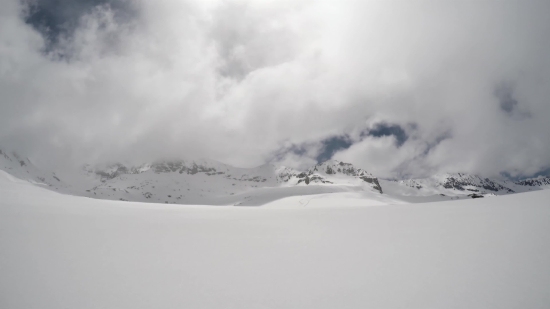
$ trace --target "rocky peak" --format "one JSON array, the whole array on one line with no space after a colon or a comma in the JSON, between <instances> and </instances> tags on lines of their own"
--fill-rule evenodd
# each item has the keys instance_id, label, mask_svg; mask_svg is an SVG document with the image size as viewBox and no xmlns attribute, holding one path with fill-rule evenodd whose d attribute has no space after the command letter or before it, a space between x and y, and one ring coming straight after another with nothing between
<instances>
[{"instance_id":1,"label":"rocky peak","mask_svg":"<svg viewBox=\"0 0 550 309\"><path fill-rule=\"evenodd\" d=\"M303 181L307 184L312 183L334 183L329 179L333 176L348 176L353 178L357 178L365 182L370 184L372 188L382 193L382 189L377 178L371 174L360 168L357 168L351 164L336 160L329 160L316 165L305 172L296 176L302 179L298 183Z\"/></svg>"},{"instance_id":2,"label":"rocky peak","mask_svg":"<svg viewBox=\"0 0 550 309\"><path fill-rule=\"evenodd\" d=\"M537 187L542 186L550 185L550 177L546 176L538 176L540 177L526 179L519 181L515 182L515 184L523 186Z\"/></svg>"},{"instance_id":3,"label":"rocky peak","mask_svg":"<svg viewBox=\"0 0 550 309\"><path fill-rule=\"evenodd\" d=\"M332 175L341 174L349 176L364 176L373 177L371 174L360 168L357 168L350 163L346 163L341 161L335 160L329 160L322 163L316 165L308 170L308 174L318 173L323 174Z\"/></svg>"},{"instance_id":4,"label":"rocky peak","mask_svg":"<svg viewBox=\"0 0 550 309\"><path fill-rule=\"evenodd\" d=\"M445 178L440 185L447 189L454 189L462 191L468 190L469 191L477 189L469 188L470 187L474 187L478 188L477 190L481 189L485 191L491 191L493 192L504 191L507 193L511 193L515 192L512 189L505 187L497 182L488 178L483 178L476 175L472 175L460 173L454 174L447 174Z\"/></svg>"},{"instance_id":5,"label":"rocky peak","mask_svg":"<svg viewBox=\"0 0 550 309\"><path fill-rule=\"evenodd\" d=\"M431 177L423 179L415 179L399 180L397 182L410 187L418 189L429 188L442 188L450 190L460 191L466 193L489 193L493 192L510 193L515 193L512 189L499 183L498 181L487 178L483 178L479 176L462 173L444 173L442 174L437 174Z\"/></svg>"}]
</instances>

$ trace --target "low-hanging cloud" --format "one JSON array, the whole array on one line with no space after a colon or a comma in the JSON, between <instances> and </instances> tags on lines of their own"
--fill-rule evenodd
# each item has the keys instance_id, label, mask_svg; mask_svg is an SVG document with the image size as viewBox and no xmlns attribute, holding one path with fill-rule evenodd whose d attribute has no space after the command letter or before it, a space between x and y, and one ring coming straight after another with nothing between
<instances>
[{"instance_id":1,"label":"low-hanging cloud","mask_svg":"<svg viewBox=\"0 0 550 309\"><path fill-rule=\"evenodd\" d=\"M54 40L29 20L29 1L3 0L0 12L0 147L14 148L56 165L113 160L151 160L167 157L207 157L242 166L258 165L275 160L297 166L311 163L328 151L324 141L337 136L346 136L346 147L329 147L333 157L348 160L384 177L418 176L441 171L458 171L494 175L506 172L513 176L531 175L548 168L550 161L550 101L550 52L548 2L538 1L451 2L431 1L192 1L93 1L69 14L71 29L57 32ZM387 123L397 131L371 135L361 134ZM284 151L308 144L305 152Z\"/></svg>"}]
</instances>

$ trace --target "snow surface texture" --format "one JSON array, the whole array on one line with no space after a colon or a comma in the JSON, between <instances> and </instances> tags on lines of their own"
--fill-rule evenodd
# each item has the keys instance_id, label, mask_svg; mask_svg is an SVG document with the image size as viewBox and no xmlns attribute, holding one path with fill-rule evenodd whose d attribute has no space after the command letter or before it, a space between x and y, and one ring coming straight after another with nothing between
<instances>
[{"instance_id":1,"label":"snow surface texture","mask_svg":"<svg viewBox=\"0 0 550 309\"><path fill-rule=\"evenodd\" d=\"M338 308L549 308L550 302L550 190L460 201L369 207L363 205L384 205L383 195L373 192L338 193L328 196L295 196L260 207L223 207L185 206L101 200L60 194L26 182L0 171L0 308ZM357 194L369 194L358 200Z\"/></svg>"}]
</instances>

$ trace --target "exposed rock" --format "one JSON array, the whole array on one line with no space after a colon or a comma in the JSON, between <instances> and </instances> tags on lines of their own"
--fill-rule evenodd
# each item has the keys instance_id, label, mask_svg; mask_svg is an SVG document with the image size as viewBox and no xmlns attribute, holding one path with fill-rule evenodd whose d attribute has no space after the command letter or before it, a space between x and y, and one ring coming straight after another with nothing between
<instances>
[{"instance_id":1,"label":"exposed rock","mask_svg":"<svg viewBox=\"0 0 550 309\"><path fill-rule=\"evenodd\" d=\"M383 192L380 184L379 183L378 179L373 177L362 176L359 178L368 183L374 184L376 186L373 186L374 189L379 191L382 195Z\"/></svg>"},{"instance_id":2,"label":"exposed rock","mask_svg":"<svg viewBox=\"0 0 550 309\"><path fill-rule=\"evenodd\" d=\"M515 182L518 185L534 187L537 186L541 186L550 185L550 177L546 176L546 177L541 176L541 177L527 179Z\"/></svg>"},{"instance_id":3,"label":"exposed rock","mask_svg":"<svg viewBox=\"0 0 550 309\"><path fill-rule=\"evenodd\" d=\"M470 197L475 199L476 198L484 198L484 196L480 194L477 194L473 193L475 194L471 194L467 195L470 196Z\"/></svg>"}]
</instances>

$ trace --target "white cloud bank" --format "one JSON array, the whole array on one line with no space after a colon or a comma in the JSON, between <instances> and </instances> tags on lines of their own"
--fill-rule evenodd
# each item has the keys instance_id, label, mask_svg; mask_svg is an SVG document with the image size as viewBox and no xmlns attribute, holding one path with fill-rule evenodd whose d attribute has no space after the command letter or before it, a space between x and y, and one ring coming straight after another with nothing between
<instances>
[{"instance_id":1,"label":"white cloud bank","mask_svg":"<svg viewBox=\"0 0 550 309\"><path fill-rule=\"evenodd\" d=\"M17 0L1 0L0 23L0 146L18 149L58 164L120 159L147 160L163 157L205 156L238 165L250 166L265 163L287 145L312 145L330 136L348 134L357 143L335 155L385 177L417 176L440 171L461 171L492 175L505 172L515 175L528 175L550 166L550 38L549 2L541 1L236 1L134 1L135 12L130 19L119 21L108 4L81 15L79 27L45 54L45 38L24 20L25 6ZM391 137L358 138L360 131L381 121L406 127L409 139L399 148ZM311 162L311 150L300 159L295 153L281 160L291 163ZM506 95L494 95L502 83L508 85ZM499 102L504 97L518 103Z\"/></svg>"}]
</instances>

